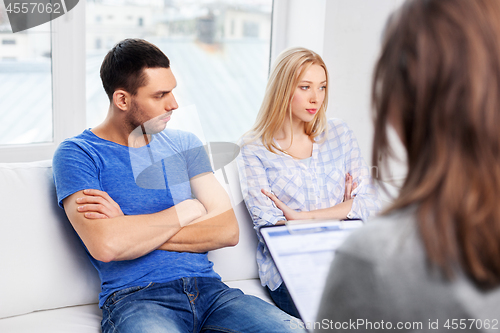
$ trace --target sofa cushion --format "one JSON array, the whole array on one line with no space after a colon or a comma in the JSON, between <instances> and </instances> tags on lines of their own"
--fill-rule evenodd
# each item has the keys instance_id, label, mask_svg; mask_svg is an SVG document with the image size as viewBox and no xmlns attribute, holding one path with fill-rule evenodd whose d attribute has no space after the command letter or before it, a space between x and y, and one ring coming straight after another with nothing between
<instances>
[{"instance_id":1,"label":"sofa cushion","mask_svg":"<svg viewBox=\"0 0 500 333\"><path fill-rule=\"evenodd\" d=\"M40 311L32 313L9 318L0 319L0 332L11 333L31 333L35 332L40 333L101 333L100 326L102 318L102 314L97 304L89 305L77 306L51 310ZM259 297L272 304L268 293L261 287L259 279L252 279L248 280L227 282L228 286L241 289L246 294Z\"/></svg>"},{"instance_id":2,"label":"sofa cushion","mask_svg":"<svg viewBox=\"0 0 500 333\"><path fill-rule=\"evenodd\" d=\"M208 258L214 263L214 269L221 277L224 282L258 278L258 268L256 262L256 251L258 242L251 218L245 205L242 198L237 168L234 161L224 168L228 185L221 170L215 171L215 176L227 191L231 199L232 205L238 221L240 230L239 243L234 247L224 248L209 252Z\"/></svg>"},{"instance_id":3,"label":"sofa cushion","mask_svg":"<svg viewBox=\"0 0 500 333\"><path fill-rule=\"evenodd\" d=\"M11 333L101 333L101 327L102 313L97 304L86 305L62 308L60 309L40 311L32 313L4 319L0 320L0 332Z\"/></svg>"},{"instance_id":4,"label":"sofa cushion","mask_svg":"<svg viewBox=\"0 0 500 333\"><path fill-rule=\"evenodd\" d=\"M0 252L2 256L0 261L2 272L0 276L0 318L28 313L32 311L95 303L100 289L99 279L96 271L92 266L79 240L63 210L58 207L52 177L51 160L28 163L0 163L0 197L2 217L0 225Z\"/></svg>"}]
</instances>

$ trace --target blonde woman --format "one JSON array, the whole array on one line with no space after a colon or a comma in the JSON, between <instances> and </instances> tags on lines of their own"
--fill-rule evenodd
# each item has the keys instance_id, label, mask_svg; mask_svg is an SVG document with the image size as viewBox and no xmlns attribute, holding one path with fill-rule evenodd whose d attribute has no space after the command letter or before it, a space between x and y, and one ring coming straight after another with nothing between
<instances>
[{"instance_id":1,"label":"blonde woman","mask_svg":"<svg viewBox=\"0 0 500 333\"><path fill-rule=\"evenodd\" d=\"M259 235L258 228L265 225L284 224L287 220L310 219L340 219L353 218L366 219L381 209L376 189L372 183L367 165L363 159L354 134L342 120L336 119L327 120L326 113L328 94L328 74L325 63L319 55L305 48L291 48L279 55L272 69L262 105L252 130L240 140L241 152L237 159L243 197L252 218L260 240L257 251L257 258L261 283L269 289L272 298L279 307L293 316L298 315L279 274Z\"/></svg>"}]
</instances>

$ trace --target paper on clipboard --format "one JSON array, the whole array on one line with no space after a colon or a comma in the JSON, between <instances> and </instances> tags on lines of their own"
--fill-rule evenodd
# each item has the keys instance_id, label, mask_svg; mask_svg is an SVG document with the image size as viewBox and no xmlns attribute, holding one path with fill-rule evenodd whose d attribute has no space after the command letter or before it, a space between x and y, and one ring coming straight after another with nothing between
<instances>
[{"instance_id":1,"label":"paper on clipboard","mask_svg":"<svg viewBox=\"0 0 500 333\"><path fill-rule=\"evenodd\" d=\"M304 322L313 323L315 319L331 263L334 257L335 251L353 230L363 225L362 221L291 221L282 226L264 227L260 229L262 235L278 269Z\"/></svg>"}]
</instances>

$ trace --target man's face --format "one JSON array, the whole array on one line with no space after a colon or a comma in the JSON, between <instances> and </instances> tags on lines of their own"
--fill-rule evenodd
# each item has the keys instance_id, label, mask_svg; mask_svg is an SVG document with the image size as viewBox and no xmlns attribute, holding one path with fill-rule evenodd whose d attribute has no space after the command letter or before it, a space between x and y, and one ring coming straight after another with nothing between
<instances>
[{"instance_id":1,"label":"man's face","mask_svg":"<svg viewBox=\"0 0 500 333\"><path fill-rule=\"evenodd\" d=\"M134 129L144 124L145 134L154 134L164 130L168 121L169 121L172 113L178 106L172 91L176 87L177 83L175 78L170 68L147 68L143 70L147 78L146 80L147 84L139 88L136 95L132 97L131 104L131 108L129 114L129 121Z\"/></svg>"}]
</instances>

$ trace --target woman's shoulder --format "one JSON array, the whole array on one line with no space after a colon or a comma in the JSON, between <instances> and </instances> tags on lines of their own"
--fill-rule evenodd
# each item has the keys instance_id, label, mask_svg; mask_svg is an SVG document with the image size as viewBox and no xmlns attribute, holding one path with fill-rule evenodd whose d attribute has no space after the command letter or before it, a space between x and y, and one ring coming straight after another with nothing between
<instances>
[{"instance_id":1,"label":"woman's shoulder","mask_svg":"<svg viewBox=\"0 0 500 333\"><path fill-rule=\"evenodd\" d=\"M416 216L414 206L369 220L364 226L354 231L342 245L339 249L339 251L359 258L369 262L375 263L387 260L396 256L402 257L406 256L410 257L421 256L423 249L419 236L416 220Z\"/></svg>"},{"instance_id":2,"label":"woman's shoulder","mask_svg":"<svg viewBox=\"0 0 500 333\"><path fill-rule=\"evenodd\" d=\"M343 134L348 132L350 129L346 122L343 120L339 118L329 118L327 121L329 134L331 132L333 132L339 134Z\"/></svg>"},{"instance_id":3,"label":"woman's shoulder","mask_svg":"<svg viewBox=\"0 0 500 333\"><path fill-rule=\"evenodd\" d=\"M346 122L341 119L337 118L328 118L327 123L326 130L314 140L317 142L325 142L335 140L335 141L339 139L342 142L349 140L351 133L352 132Z\"/></svg>"},{"instance_id":4,"label":"woman's shoulder","mask_svg":"<svg viewBox=\"0 0 500 333\"><path fill-rule=\"evenodd\" d=\"M264 148L264 146L260 137L257 137L250 134L247 134L243 136L237 141L237 144L240 148L240 150L254 151L257 150Z\"/></svg>"},{"instance_id":5,"label":"woman's shoulder","mask_svg":"<svg viewBox=\"0 0 500 333\"><path fill-rule=\"evenodd\" d=\"M258 143L262 143L261 136L256 134L252 131L249 131L245 133L237 140L238 145L239 144Z\"/></svg>"},{"instance_id":6,"label":"woman's shoulder","mask_svg":"<svg viewBox=\"0 0 500 333\"><path fill-rule=\"evenodd\" d=\"M337 118L328 118L327 121L329 127L346 126L347 126L345 122L345 121L341 120L343 119Z\"/></svg>"}]
</instances>

